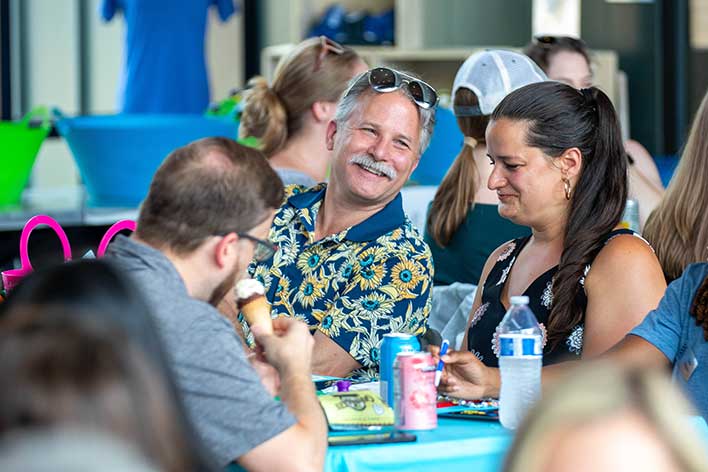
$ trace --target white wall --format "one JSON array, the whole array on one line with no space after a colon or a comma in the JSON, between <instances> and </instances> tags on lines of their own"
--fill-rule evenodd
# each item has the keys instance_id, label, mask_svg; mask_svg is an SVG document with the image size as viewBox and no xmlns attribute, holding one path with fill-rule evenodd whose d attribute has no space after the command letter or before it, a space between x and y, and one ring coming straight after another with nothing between
<instances>
[{"instance_id":1,"label":"white wall","mask_svg":"<svg viewBox=\"0 0 708 472\"><path fill-rule=\"evenodd\" d=\"M59 107L64 113L73 114L78 113L80 102L79 76L78 11L78 0L24 0L26 15L26 22L24 28L26 68L22 83L27 99L28 108L38 105L49 105ZM33 170L32 185L39 188L75 185L77 181L77 173L72 156L62 139L46 139L40 151Z\"/></svg>"},{"instance_id":2,"label":"white wall","mask_svg":"<svg viewBox=\"0 0 708 472\"><path fill-rule=\"evenodd\" d=\"M88 72L91 82L89 86L89 112L93 114L114 113L116 109L117 97L116 91L123 58L123 40L125 31L123 19L117 16L113 21L107 23L102 20L97 13L101 0L90 0L88 16L88 36L90 40L88 47Z\"/></svg>"}]
</instances>

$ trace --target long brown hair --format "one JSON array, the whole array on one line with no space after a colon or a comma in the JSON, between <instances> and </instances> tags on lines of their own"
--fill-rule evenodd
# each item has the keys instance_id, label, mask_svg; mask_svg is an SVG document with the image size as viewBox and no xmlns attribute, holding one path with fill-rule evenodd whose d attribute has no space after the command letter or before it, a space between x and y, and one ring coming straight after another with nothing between
<instances>
[{"instance_id":1,"label":"long brown hair","mask_svg":"<svg viewBox=\"0 0 708 472\"><path fill-rule=\"evenodd\" d=\"M705 216L705 211L708 201L708 92L704 97L696 114L676 171L659 205L650 215L645 225L643 234L654 248L667 280L670 281L679 277L688 264L708 260L708 221Z\"/></svg>"},{"instance_id":2,"label":"long brown hair","mask_svg":"<svg viewBox=\"0 0 708 472\"><path fill-rule=\"evenodd\" d=\"M456 231L463 222L470 208L473 207L480 173L474 160L473 147L464 144L439 186L432 203L427 224L429 232L437 244L442 247L447 245ZM458 127L465 137L471 137L480 144L485 144L485 132L489 119L489 114L479 116L457 116ZM455 94L454 101L454 106L478 106L479 102L475 93L466 88L459 88Z\"/></svg>"},{"instance_id":3,"label":"long brown hair","mask_svg":"<svg viewBox=\"0 0 708 472\"><path fill-rule=\"evenodd\" d=\"M584 317L584 307L579 292L583 289L579 282L587 265L591 263L604 244L606 237L619 223L627 197L627 164L616 113L608 97L595 87L579 91L566 84L550 81L527 85L513 92L503 99L492 114L492 120L509 119L529 123L526 138L527 145L538 148L552 158L560 157L568 148L577 147L583 156L581 172L572 194L564 235L563 250L553 284L553 303L549 319L548 334L549 346L556 346Z\"/></svg>"},{"instance_id":4,"label":"long brown hair","mask_svg":"<svg viewBox=\"0 0 708 472\"><path fill-rule=\"evenodd\" d=\"M245 94L245 103L238 132L240 137L254 136L260 140L262 150L268 158L281 149L289 138L295 135L302 129L306 113L315 102L337 102L352 77L355 64L362 59L353 49L332 42L322 37L308 39L302 42L289 54L281 59L275 70L273 83L270 87L265 77L257 76L249 80Z\"/></svg>"}]
</instances>

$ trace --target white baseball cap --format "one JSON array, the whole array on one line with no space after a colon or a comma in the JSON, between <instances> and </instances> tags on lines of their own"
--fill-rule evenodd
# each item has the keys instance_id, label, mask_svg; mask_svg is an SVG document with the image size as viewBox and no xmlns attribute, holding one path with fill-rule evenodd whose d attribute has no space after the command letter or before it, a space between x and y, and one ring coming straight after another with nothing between
<instances>
[{"instance_id":1,"label":"white baseball cap","mask_svg":"<svg viewBox=\"0 0 708 472\"><path fill-rule=\"evenodd\" d=\"M458 88L466 88L474 92L478 99L480 106L455 106L454 110L456 116L473 116L490 115L503 98L511 92L519 88L529 84L548 80L544 72L528 57L522 54L505 50L486 50L470 55L458 70L453 83L452 94L453 100Z\"/></svg>"}]
</instances>

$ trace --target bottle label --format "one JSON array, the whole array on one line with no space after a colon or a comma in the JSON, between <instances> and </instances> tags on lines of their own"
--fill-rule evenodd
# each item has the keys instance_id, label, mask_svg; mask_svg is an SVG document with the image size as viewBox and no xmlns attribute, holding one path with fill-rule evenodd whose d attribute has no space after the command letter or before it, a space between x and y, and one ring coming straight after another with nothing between
<instances>
[{"instance_id":1,"label":"bottle label","mask_svg":"<svg viewBox=\"0 0 708 472\"><path fill-rule=\"evenodd\" d=\"M541 356L542 354L541 337L532 335L508 334L499 336L500 356L511 356L515 357L524 356Z\"/></svg>"}]
</instances>

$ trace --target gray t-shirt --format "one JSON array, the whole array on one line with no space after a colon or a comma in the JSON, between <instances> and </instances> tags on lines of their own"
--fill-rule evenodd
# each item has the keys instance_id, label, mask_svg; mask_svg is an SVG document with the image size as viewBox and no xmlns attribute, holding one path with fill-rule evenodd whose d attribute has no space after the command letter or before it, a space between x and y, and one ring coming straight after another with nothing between
<instances>
[{"instance_id":1,"label":"gray t-shirt","mask_svg":"<svg viewBox=\"0 0 708 472\"><path fill-rule=\"evenodd\" d=\"M255 447L279 434L294 424L295 420L283 404L276 401L268 394L255 371L247 360L242 344L230 323L209 304L189 296L183 281L173 265L160 251L120 235L110 246L108 255L119 268L131 276L148 300L173 371L178 389L183 399L189 416L204 444L221 466L226 465Z\"/></svg>"},{"instance_id":2,"label":"gray t-shirt","mask_svg":"<svg viewBox=\"0 0 708 472\"><path fill-rule=\"evenodd\" d=\"M669 285L658 307L647 315L643 322L629 333L643 338L662 352L674 366L674 378L676 383L684 389L703 417L708 419L708 349L708 342L704 338L702 326L697 326L695 318L690 315L689 311L697 290L708 273L708 263L696 263L688 266L680 277Z\"/></svg>"}]
</instances>

